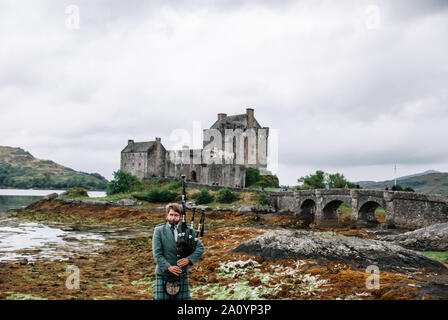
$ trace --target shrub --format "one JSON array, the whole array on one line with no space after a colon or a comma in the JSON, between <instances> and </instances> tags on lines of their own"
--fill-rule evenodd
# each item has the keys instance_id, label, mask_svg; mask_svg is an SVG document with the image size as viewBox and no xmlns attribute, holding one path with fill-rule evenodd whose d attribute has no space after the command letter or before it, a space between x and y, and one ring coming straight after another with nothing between
<instances>
[{"instance_id":1,"label":"shrub","mask_svg":"<svg viewBox=\"0 0 448 320\"><path fill-rule=\"evenodd\" d=\"M259 193L258 195L257 193L256 199L260 205L270 205L270 200L269 196L263 193Z\"/></svg>"},{"instance_id":2,"label":"shrub","mask_svg":"<svg viewBox=\"0 0 448 320\"><path fill-rule=\"evenodd\" d=\"M174 179L169 183L167 188L170 190L172 190L177 189L182 187L182 180L180 179Z\"/></svg>"},{"instance_id":3,"label":"shrub","mask_svg":"<svg viewBox=\"0 0 448 320\"><path fill-rule=\"evenodd\" d=\"M392 191L400 191L411 192L415 192L415 190L411 187L405 187L405 188L399 184L392 186Z\"/></svg>"},{"instance_id":4,"label":"shrub","mask_svg":"<svg viewBox=\"0 0 448 320\"><path fill-rule=\"evenodd\" d=\"M174 200L176 198L177 194L167 189L163 189L161 190L157 189L153 189L148 192L147 199L148 202L170 202Z\"/></svg>"},{"instance_id":5,"label":"shrub","mask_svg":"<svg viewBox=\"0 0 448 320\"><path fill-rule=\"evenodd\" d=\"M266 188L272 187L275 188L279 187L279 180L277 176L273 175L260 175L260 177L258 181L256 183L257 186L260 186Z\"/></svg>"},{"instance_id":6,"label":"shrub","mask_svg":"<svg viewBox=\"0 0 448 320\"><path fill-rule=\"evenodd\" d=\"M108 183L107 188L107 192L106 190L107 195L111 195L119 193L125 193L135 191L140 191L142 188L142 182L135 176L128 172L121 170L117 170L119 171L114 172L114 179Z\"/></svg>"},{"instance_id":7,"label":"shrub","mask_svg":"<svg viewBox=\"0 0 448 320\"><path fill-rule=\"evenodd\" d=\"M67 195L67 196L72 197L88 197L88 191L82 188L72 188L66 191Z\"/></svg>"},{"instance_id":8,"label":"shrub","mask_svg":"<svg viewBox=\"0 0 448 320\"><path fill-rule=\"evenodd\" d=\"M132 197L138 200L143 201L148 201L148 192L134 192L133 194L132 192Z\"/></svg>"},{"instance_id":9,"label":"shrub","mask_svg":"<svg viewBox=\"0 0 448 320\"><path fill-rule=\"evenodd\" d=\"M231 203L237 200L238 199L238 195L237 195L227 188L223 188L219 190L217 196L217 201L221 203Z\"/></svg>"},{"instance_id":10,"label":"shrub","mask_svg":"<svg viewBox=\"0 0 448 320\"><path fill-rule=\"evenodd\" d=\"M246 168L246 178L245 185L247 186L251 186L255 184L260 178L260 173L258 169L252 168Z\"/></svg>"},{"instance_id":11,"label":"shrub","mask_svg":"<svg viewBox=\"0 0 448 320\"><path fill-rule=\"evenodd\" d=\"M214 201L214 196L210 194L208 190L204 189L201 190L201 191L193 196L192 197L196 202L198 204L206 204L210 203Z\"/></svg>"}]
</instances>

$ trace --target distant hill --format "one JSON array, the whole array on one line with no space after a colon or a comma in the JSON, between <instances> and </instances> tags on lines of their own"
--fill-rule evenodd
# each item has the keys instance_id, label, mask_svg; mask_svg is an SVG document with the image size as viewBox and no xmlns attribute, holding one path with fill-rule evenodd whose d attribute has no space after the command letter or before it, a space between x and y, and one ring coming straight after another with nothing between
<instances>
[{"instance_id":1,"label":"distant hill","mask_svg":"<svg viewBox=\"0 0 448 320\"><path fill-rule=\"evenodd\" d=\"M409 187L413 188L416 192L430 194L441 194L448 195L448 173L439 172L431 170L426 173L417 174L404 177L397 178L397 183L404 187ZM362 182L358 182L362 188L367 189L372 189L383 190L388 185L390 189L394 184L394 180L387 180L389 181L373 182L368 181Z\"/></svg>"},{"instance_id":2,"label":"distant hill","mask_svg":"<svg viewBox=\"0 0 448 320\"><path fill-rule=\"evenodd\" d=\"M43 160L35 158L28 152L20 148L8 147L0 146L0 188L43 189L65 189L75 187L81 187L90 190L105 190L108 182L104 177L97 173L90 174L83 172L79 172L67 167L65 167L50 160Z\"/></svg>"},{"instance_id":3,"label":"distant hill","mask_svg":"<svg viewBox=\"0 0 448 320\"><path fill-rule=\"evenodd\" d=\"M440 173L439 171L433 170L427 170L427 171L420 173L415 174L401 177L397 178L397 182L399 180L404 180L414 177L426 175L434 173Z\"/></svg>"}]
</instances>

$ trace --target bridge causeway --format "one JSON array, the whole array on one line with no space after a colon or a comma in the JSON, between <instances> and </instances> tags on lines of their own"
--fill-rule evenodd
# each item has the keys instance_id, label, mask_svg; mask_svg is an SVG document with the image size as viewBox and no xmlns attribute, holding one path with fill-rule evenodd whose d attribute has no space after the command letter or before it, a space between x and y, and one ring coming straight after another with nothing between
<instances>
[{"instance_id":1,"label":"bridge causeway","mask_svg":"<svg viewBox=\"0 0 448 320\"><path fill-rule=\"evenodd\" d=\"M351 210L350 222L355 225L370 225L379 223L375 216L375 211L378 207L382 207L386 213L385 223L386 227L392 227L411 229L421 228L436 223L448 222L448 196L423 194L410 192L402 192L356 189L318 189L314 190L304 190L286 193L277 193L269 192L272 201L278 212L290 212L308 221L321 226L335 226L339 224L338 209L344 202Z\"/></svg>"}]
</instances>

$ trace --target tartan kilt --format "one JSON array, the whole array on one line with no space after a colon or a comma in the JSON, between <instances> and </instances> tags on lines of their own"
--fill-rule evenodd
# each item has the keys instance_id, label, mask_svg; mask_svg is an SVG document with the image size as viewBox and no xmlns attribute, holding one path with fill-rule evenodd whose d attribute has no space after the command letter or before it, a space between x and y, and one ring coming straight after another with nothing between
<instances>
[{"instance_id":1,"label":"tartan kilt","mask_svg":"<svg viewBox=\"0 0 448 320\"><path fill-rule=\"evenodd\" d=\"M188 279L188 274L184 274L180 276L180 288L179 292L176 297L172 297L167 294L165 290L165 285L167 280L167 276L160 275L156 275L154 284L153 299L156 300L169 300L173 299L180 300L190 300L189 284Z\"/></svg>"}]
</instances>

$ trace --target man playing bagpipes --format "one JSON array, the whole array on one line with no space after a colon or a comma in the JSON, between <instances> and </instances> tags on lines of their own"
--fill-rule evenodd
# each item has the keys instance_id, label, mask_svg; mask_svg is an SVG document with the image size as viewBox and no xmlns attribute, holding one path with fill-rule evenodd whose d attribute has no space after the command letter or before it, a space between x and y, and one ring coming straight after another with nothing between
<instances>
[{"instance_id":1,"label":"man playing bagpipes","mask_svg":"<svg viewBox=\"0 0 448 320\"><path fill-rule=\"evenodd\" d=\"M186 224L185 185L183 176L183 193L182 206L175 203L168 204L166 207L167 217L167 222L156 226L152 241L153 255L157 265L155 270L156 276L154 286L154 300L189 300L190 296L188 278L188 270L193 264L197 262L204 252L204 247L198 235L203 235L204 219L204 213L202 213L197 232L194 231L194 218L195 210L193 210L191 226Z\"/></svg>"}]
</instances>

